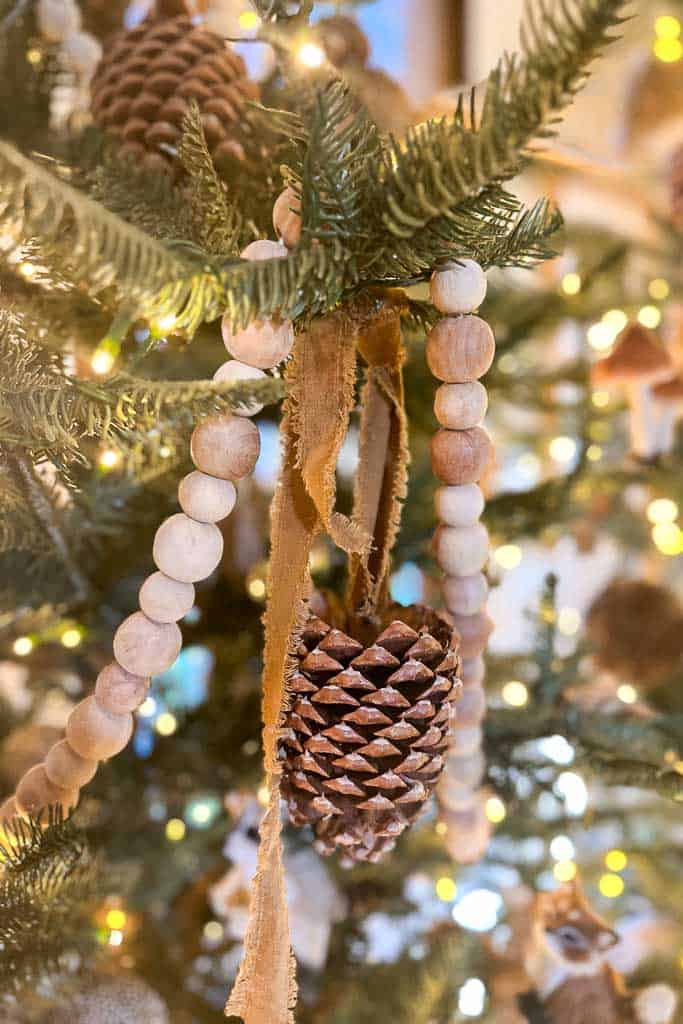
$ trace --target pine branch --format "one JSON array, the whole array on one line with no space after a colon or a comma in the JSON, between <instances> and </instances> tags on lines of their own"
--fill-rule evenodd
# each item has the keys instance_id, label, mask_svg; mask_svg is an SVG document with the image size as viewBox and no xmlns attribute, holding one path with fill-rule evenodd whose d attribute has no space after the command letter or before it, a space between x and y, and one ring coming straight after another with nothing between
<instances>
[{"instance_id":1,"label":"pine branch","mask_svg":"<svg viewBox=\"0 0 683 1024\"><path fill-rule=\"evenodd\" d=\"M613 38L608 31L624 22L620 15L625 0L563 0L555 12L544 0L528 5L526 25L522 33L522 57L506 55L491 73L485 86L481 117L474 115L475 98L473 93L469 112L463 96L452 117L427 122L409 130L403 140L388 139L377 175L377 201L383 226L397 239L411 239L419 249L422 232L445 229L455 210L466 200L480 195L493 184L509 179L519 171L527 149L535 138L549 135L557 118L584 82L591 62Z\"/></svg>"},{"instance_id":2,"label":"pine branch","mask_svg":"<svg viewBox=\"0 0 683 1024\"><path fill-rule=\"evenodd\" d=\"M142 169L132 162L118 159L113 156L107 156L88 178L87 184L91 197L115 214L154 238L164 240L191 237L193 218L186 199L175 187L167 175Z\"/></svg>"}]
</instances>

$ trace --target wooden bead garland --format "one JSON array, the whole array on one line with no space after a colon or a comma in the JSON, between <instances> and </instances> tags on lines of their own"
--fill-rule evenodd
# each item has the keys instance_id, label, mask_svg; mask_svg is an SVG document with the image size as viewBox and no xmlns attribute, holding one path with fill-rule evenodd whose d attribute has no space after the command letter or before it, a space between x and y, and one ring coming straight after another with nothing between
<instances>
[{"instance_id":1,"label":"wooden bead garland","mask_svg":"<svg viewBox=\"0 0 683 1024\"><path fill-rule=\"evenodd\" d=\"M249 365L233 358L224 363L215 373L213 379L218 382L234 382L248 380L262 379L267 376L265 372L257 367ZM252 416L260 412L263 408L263 404L253 401L243 407L234 409L235 415Z\"/></svg>"},{"instance_id":2,"label":"wooden bead garland","mask_svg":"<svg viewBox=\"0 0 683 1024\"><path fill-rule=\"evenodd\" d=\"M291 187L286 187L274 204L273 213L273 225L279 237L287 248L294 248L300 241L302 225L301 216L301 200Z\"/></svg>"},{"instance_id":3,"label":"wooden bead garland","mask_svg":"<svg viewBox=\"0 0 683 1024\"><path fill-rule=\"evenodd\" d=\"M431 372L442 383L436 394L434 410L440 428L431 441L432 470L444 485L435 492L436 511L441 523L435 534L434 553L445 574L443 585L444 600L461 638L464 692L455 715L454 738L440 792L443 819L447 827L447 845L454 859L466 864L481 857L490 838L491 826L485 815L483 793L478 790L485 773L481 724L486 710L483 653L493 625L485 611L489 587L483 572L489 557L489 538L485 526L479 521L484 509L484 497L479 484L491 455L491 440L480 425L487 409L487 392L479 380L491 366L496 346L489 324L473 314L486 296L486 278L481 268L471 260L464 260L461 265L450 265L433 273L431 287L432 303L447 316L433 327L427 339L426 358Z\"/></svg>"},{"instance_id":4,"label":"wooden bead garland","mask_svg":"<svg viewBox=\"0 0 683 1024\"><path fill-rule=\"evenodd\" d=\"M244 329L233 331L229 314L225 314L222 324L222 332L224 343L228 351L237 360L251 366L266 369L274 367L290 354L294 339L292 322L275 317L269 320L255 320ZM260 240L249 244L241 254L243 259L254 261L282 258L286 258L288 252L284 246L267 240Z\"/></svg>"},{"instance_id":5,"label":"wooden bead garland","mask_svg":"<svg viewBox=\"0 0 683 1024\"><path fill-rule=\"evenodd\" d=\"M222 557L223 540L215 523L230 514L237 498L233 482L252 472L260 451L259 429L246 418L261 409L254 404L235 415L213 415L201 422L193 433L191 453L196 469L179 484L179 502L184 512L170 517L158 529L154 545L154 557L160 571L153 573L142 585L139 595L140 611L126 618L113 638L115 659L98 674L94 693L80 702L72 711L67 722L65 738L52 746L44 764L34 766L19 782L16 795L8 797L0 806L0 825L20 816L36 815L50 805L58 805L66 815L77 803L79 789L93 778L99 761L116 755L129 743L134 727L133 711L146 699L150 677L169 668L179 654L182 640L177 621L186 615L195 602L194 582L211 574ZM215 380L245 380L265 376L258 366L231 360L217 371ZM263 240L252 243L242 254L245 259L281 258L287 252L279 243ZM282 347L282 355L266 365L271 366L288 354L291 345Z\"/></svg>"}]
</instances>

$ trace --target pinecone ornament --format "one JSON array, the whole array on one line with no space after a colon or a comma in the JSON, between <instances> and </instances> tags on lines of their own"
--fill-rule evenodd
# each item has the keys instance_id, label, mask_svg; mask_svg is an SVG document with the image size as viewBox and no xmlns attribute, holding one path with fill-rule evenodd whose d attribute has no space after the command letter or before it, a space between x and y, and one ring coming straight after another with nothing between
<instances>
[{"instance_id":1,"label":"pinecone ornament","mask_svg":"<svg viewBox=\"0 0 683 1024\"><path fill-rule=\"evenodd\" d=\"M283 789L294 825L310 824L316 833L318 850L326 854L343 850L345 866L362 861L376 862L394 846L396 838L416 819L442 773L454 706L460 692L458 637L447 619L424 607L391 605L378 627L352 628L360 640L312 614L305 625L296 655L299 664L290 683L293 696L280 751L284 762Z\"/></svg>"},{"instance_id":2,"label":"pinecone ornament","mask_svg":"<svg viewBox=\"0 0 683 1024\"><path fill-rule=\"evenodd\" d=\"M259 96L258 85L248 78L243 60L217 35L195 24L186 16L144 22L133 30L116 34L93 78L91 108L96 125L120 137L120 156L131 158L150 169L176 173L175 151L182 135L182 123L193 99L198 103L207 142L217 168L243 158L247 133L246 102Z\"/></svg>"}]
</instances>

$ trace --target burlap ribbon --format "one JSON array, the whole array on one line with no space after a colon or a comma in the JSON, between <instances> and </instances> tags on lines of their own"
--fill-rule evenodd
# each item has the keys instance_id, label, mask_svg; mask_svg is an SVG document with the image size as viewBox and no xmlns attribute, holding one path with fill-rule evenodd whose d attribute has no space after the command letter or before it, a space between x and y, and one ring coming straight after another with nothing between
<instances>
[{"instance_id":1,"label":"burlap ribbon","mask_svg":"<svg viewBox=\"0 0 683 1024\"><path fill-rule=\"evenodd\" d=\"M268 575L263 680L263 744L269 803L262 824L257 869L253 882L244 956L225 1014L239 1016L248 1024L292 1024L296 993L295 965L291 950L281 845L280 774L277 758L278 739L288 695L289 657L306 612L305 602L310 590L309 557L315 536L324 529L351 560L351 592L372 603L385 582L389 553L385 546L395 536L399 502L405 491L405 423L402 407L399 305L386 297L376 297L360 306L313 321L307 333L298 336L288 374L289 391L282 420L283 464L271 511L271 552ZM359 467L354 515L351 519L336 511L336 463L353 408L357 348L370 364L364 389ZM388 496L389 511L378 516L377 510ZM372 547L378 529L382 550Z\"/></svg>"}]
</instances>

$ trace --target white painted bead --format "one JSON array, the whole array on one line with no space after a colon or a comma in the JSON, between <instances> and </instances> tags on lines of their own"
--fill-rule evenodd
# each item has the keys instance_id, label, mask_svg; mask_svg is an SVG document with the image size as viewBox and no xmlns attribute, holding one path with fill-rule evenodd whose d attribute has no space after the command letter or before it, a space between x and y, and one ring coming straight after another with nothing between
<instances>
[{"instance_id":1,"label":"white painted bead","mask_svg":"<svg viewBox=\"0 0 683 1024\"><path fill-rule=\"evenodd\" d=\"M193 606L195 599L195 590L192 583L178 581L173 579L161 572L155 572L143 584L140 590L138 598L141 611L151 620L162 623L175 622L184 617Z\"/></svg>"},{"instance_id":2,"label":"white painted bead","mask_svg":"<svg viewBox=\"0 0 683 1024\"><path fill-rule=\"evenodd\" d=\"M93 75L102 57L103 50L99 41L92 34L85 32L73 32L63 42L61 48L61 54L68 68L88 78Z\"/></svg>"},{"instance_id":3,"label":"white painted bead","mask_svg":"<svg viewBox=\"0 0 683 1024\"><path fill-rule=\"evenodd\" d=\"M435 554L439 564L446 574L453 576L468 576L480 572L487 563L489 555L489 540L487 528L481 523L466 527L440 527L435 534Z\"/></svg>"},{"instance_id":4,"label":"white painted bead","mask_svg":"<svg viewBox=\"0 0 683 1024\"><path fill-rule=\"evenodd\" d=\"M175 623L157 623L149 619L141 612L136 612L123 621L115 633L113 647L115 657L120 666L133 675L144 677L150 677L166 671L175 661L183 644L180 631Z\"/></svg>"},{"instance_id":5,"label":"white painted bead","mask_svg":"<svg viewBox=\"0 0 683 1024\"><path fill-rule=\"evenodd\" d=\"M454 779L472 789L476 789L483 780L486 769L486 759L482 750L478 749L473 755L462 756L455 750L447 756L445 773L447 777Z\"/></svg>"},{"instance_id":6,"label":"white painted bead","mask_svg":"<svg viewBox=\"0 0 683 1024\"><path fill-rule=\"evenodd\" d=\"M237 494L235 486L231 481L218 478L195 470L186 476L179 484L178 493L179 504L185 514L195 520L205 523L216 523L226 518L232 511L236 502Z\"/></svg>"},{"instance_id":7,"label":"white painted bead","mask_svg":"<svg viewBox=\"0 0 683 1024\"><path fill-rule=\"evenodd\" d=\"M481 610L486 605L489 589L485 576L481 572L468 576L457 577L453 576L446 577L443 581L444 600L447 608L453 614L468 616L473 615Z\"/></svg>"},{"instance_id":8,"label":"white painted bead","mask_svg":"<svg viewBox=\"0 0 683 1024\"><path fill-rule=\"evenodd\" d=\"M228 360L217 370L213 377L214 381L231 383L241 381L262 379L266 377L266 373L257 367L235 360ZM258 414L263 408L263 404L254 400L241 407L233 409L235 415L244 416L252 416Z\"/></svg>"},{"instance_id":9,"label":"white painted bead","mask_svg":"<svg viewBox=\"0 0 683 1024\"><path fill-rule=\"evenodd\" d=\"M463 259L457 263L451 262L435 271L431 280L431 299L434 306L440 311L447 314L466 314L478 309L486 297L487 283L484 271L478 263L470 259Z\"/></svg>"},{"instance_id":10,"label":"white painted bead","mask_svg":"<svg viewBox=\"0 0 683 1024\"><path fill-rule=\"evenodd\" d=\"M132 714L114 715L102 708L96 700L93 694L78 703L69 716L66 728L66 739L75 752L85 759L98 761L108 759L123 750L129 741L133 732L134 722Z\"/></svg>"},{"instance_id":11,"label":"white painted bead","mask_svg":"<svg viewBox=\"0 0 683 1024\"><path fill-rule=\"evenodd\" d=\"M150 683L150 678L132 674L124 670L117 662L111 662L98 674L94 693L98 704L111 714L122 715L135 710L141 705L146 698Z\"/></svg>"},{"instance_id":12,"label":"white painted bead","mask_svg":"<svg viewBox=\"0 0 683 1024\"><path fill-rule=\"evenodd\" d=\"M15 797L16 807L22 815L37 816L40 811L45 811L49 806L58 805L66 816L76 805L78 801L78 790L67 790L54 785L47 776L44 764L39 764L30 769L22 778L17 787Z\"/></svg>"},{"instance_id":13,"label":"white painted bead","mask_svg":"<svg viewBox=\"0 0 683 1024\"><path fill-rule=\"evenodd\" d=\"M482 686L468 686L462 693L457 703L456 714L456 728L458 722L461 728L468 725L479 725L484 717L487 705L486 695Z\"/></svg>"},{"instance_id":14,"label":"white painted bead","mask_svg":"<svg viewBox=\"0 0 683 1024\"><path fill-rule=\"evenodd\" d=\"M266 239L260 239L249 243L241 253L241 258L250 261L261 261L278 258L279 259L286 258L288 254L287 249L281 243Z\"/></svg>"},{"instance_id":15,"label":"white painted bead","mask_svg":"<svg viewBox=\"0 0 683 1024\"><path fill-rule=\"evenodd\" d=\"M41 35L51 42L60 42L79 30L81 25L81 15L78 5L72 0L39 0L36 12L38 27Z\"/></svg>"},{"instance_id":16,"label":"white painted bead","mask_svg":"<svg viewBox=\"0 0 683 1024\"><path fill-rule=\"evenodd\" d=\"M483 684L485 678L486 668L484 658L480 655L475 657L463 659L461 677L464 687Z\"/></svg>"},{"instance_id":17,"label":"white painted bead","mask_svg":"<svg viewBox=\"0 0 683 1024\"><path fill-rule=\"evenodd\" d=\"M301 214L301 201L297 195L291 187L286 187L275 202L273 209L273 225L283 244L288 248L294 248L300 241L302 225Z\"/></svg>"},{"instance_id":18,"label":"white painted bead","mask_svg":"<svg viewBox=\"0 0 683 1024\"><path fill-rule=\"evenodd\" d=\"M467 429L479 425L485 417L488 405L488 398L486 388L476 380L463 383L442 384L438 389L435 396L434 409L435 415L440 425L448 429L457 430Z\"/></svg>"},{"instance_id":19,"label":"white painted bead","mask_svg":"<svg viewBox=\"0 0 683 1024\"><path fill-rule=\"evenodd\" d=\"M53 784L67 790L79 789L91 781L97 771L97 761L81 757L70 745L67 740L61 740L52 746L46 757L45 764L47 776Z\"/></svg>"},{"instance_id":20,"label":"white painted bead","mask_svg":"<svg viewBox=\"0 0 683 1024\"><path fill-rule=\"evenodd\" d=\"M291 321L274 318L266 320L254 320L246 328L233 332L226 313L222 323L222 337L227 350L238 360L255 367L266 369L274 368L290 354L294 340L294 333Z\"/></svg>"},{"instance_id":21,"label":"white painted bead","mask_svg":"<svg viewBox=\"0 0 683 1024\"><path fill-rule=\"evenodd\" d=\"M435 507L438 518L448 526L461 527L473 525L478 522L483 512L485 504L484 496L478 484L471 483L458 486L445 486L438 489L435 494Z\"/></svg>"},{"instance_id":22,"label":"white painted bead","mask_svg":"<svg viewBox=\"0 0 683 1024\"><path fill-rule=\"evenodd\" d=\"M207 578L219 565L223 551L223 538L221 532L214 524L199 522L181 512L170 517L161 524L156 533L153 546L153 559L158 568L166 575L182 582L195 582Z\"/></svg>"},{"instance_id":23,"label":"white painted bead","mask_svg":"<svg viewBox=\"0 0 683 1024\"><path fill-rule=\"evenodd\" d=\"M476 798L473 788L470 784L462 781L450 773L447 768L439 785L439 802L442 808L449 812L464 810L472 805Z\"/></svg>"},{"instance_id":24,"label":"white painted bead","mask_svg":"<svg viewBox=\"0 0 683 1024\"><path fill-rule=\"evenodd\" d=\"M483 734L481 727L469 725L458 726L457 713L453 728L453 752L462 757L473 755L482 746Z\"/></svg>"},{"instance_id":25,"label":"white painted bead","mask_svg":"<svg viewBox=\"0 0 683 1024\"><path fill-rule=\"evenodd\" d=\"M248 419L231 415L217 414L202 420L194 429L191 439L190 450L192 459L197 469L209 475L223 479L236 480L241 479L253 471L260 452L260 434L257 426Z\"/></svg>"}]
</instances>

